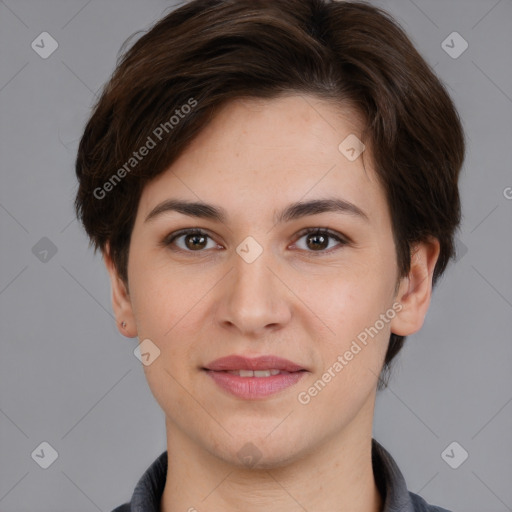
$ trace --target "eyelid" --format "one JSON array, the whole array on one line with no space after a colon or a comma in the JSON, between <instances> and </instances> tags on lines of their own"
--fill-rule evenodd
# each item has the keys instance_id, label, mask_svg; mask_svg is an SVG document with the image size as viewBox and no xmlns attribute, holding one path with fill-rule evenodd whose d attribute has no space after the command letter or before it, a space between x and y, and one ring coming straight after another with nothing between
<instances>
[{"instance_id":1,"label":"eyelid","mask_svg":"<svg viewBox=\"0 0 512 512\"><path fill-rule=\"evenodd\" d=\"M338 243L336 246L329 249L325 249L316 251L310 250L311 251L301 250L301 252L305 252L308 256L319 257L323 256L327 257L328 256L345 246L352 244L352 241L346 236L329 228L323 227L316 227L314 228L305 228L299 231L296 235L295 240L292 245L293 245L299 240L306 235L310 235L321 234L325 235L329 238L336 240Z\"/></svg>"},{"instance_id":2,"label":"eyelid","mask_svg":"<svg viewBox=\"0 0 512 512\"><path fill-rule=\"evenodd\" d=\"M338 242L339 246L343 246L352 244L352 240L350 238L343 234L326 227L311 227L307 228L304 228L297 232L294 238L294 244L305 235L314 234L324 234ZM171 246L178 237L189 235L202 235L207 237L214 241L214 237L208 232L210 231L200 228L185 228L173 232L163 238L159 245L165 248L167 248ZM337 248L332 248L328 250L310 251L304 251L310 254L315 255L326 255L331 253ZM171 249L178 252L195 253L205 253L205 250L200 250L196 251L186 250L179 248Z\"/></svg>"},{"instance_id":3,"label":"eyelid","mask_svg":"<svg viewBox=\"0 0 512 512\"><path fill-rule=\"evenodd\" d=\"M214 237L208 232L210 231L200 228L185 228L173 232L165 236L161 241L159 245L165 248L171 246L178 237L189 235L202 235L214 240ZM205 252L203 251L186 251L178 248L177 251L194 253L192 252Z\"/></svg>"},{"instance_id":4,"label":"eyelid","mask_svg":"<svg viewBox=\"0 0 512 512\"><path fill-rule=\"evenodd\" d=\"M299 231L296 235L296 241L303 236L309 234L326 234L330 236L335 239L337 239L341 242L347 244L351 244L352 240L347 236L342 233L331 229L327 227L315 227L311 228L305 228Z\"/></svg>"}]
</instances>

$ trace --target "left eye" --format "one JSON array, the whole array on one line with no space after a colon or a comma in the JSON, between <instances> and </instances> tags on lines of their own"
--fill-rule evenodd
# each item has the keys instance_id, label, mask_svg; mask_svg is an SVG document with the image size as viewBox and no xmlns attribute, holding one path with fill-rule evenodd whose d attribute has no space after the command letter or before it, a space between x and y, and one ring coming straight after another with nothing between
<instances>
[{"instance_id":1,"label":"left eye","mask_svg":"<svg viewBox=\"0 0 512 512\"><path fill-rule=\"evenodd\" d=\"M342 246L347 244L349 242L344 237L327 229L314 228L306 230L299 233L300 236L298 240L305 238L307 247L310 248L312 247L317 249L306 252L331 252L326 250L329 245L329 240L335 240Z\"/></svg>"},{"instance_id":2,"label":"left eye","mask_svg":"<svg viewBox=\"0 0 512 512\"><path fill-rule=\"evenodd\" d=\"M199 229L188 229L179 231L172 234L163 241L163 246L170 246L174 244L175 240L183 238L185 241L185 247L181 246L177 244L179 249L190 252L197 252L201 249L203 249L207 239L211 237L206 233Z\"/></svg>"},{"instance_id":3,"label":"left eye","mask_svg":"<svg viewBox=\"0 0 512 512\"><path fill-rule=\"evenodd\" d=\"M187 229L173 233L164 239L162 243L163 246L171 246L175 244L180 250L187 252L202 252L202 249L213 248L217 245L208 234L199 229ZM298 241L304 238L306 239L306 252L320 253L331 252L326 250L329 246L329 240L336 240L341 247L349 242L341 235L333 232L327 229L317 228L311 229L300 231ZM212 240L212 247L207 247L207 243L208 239ZM184 242L184 246L177 243L176 241L182 239Z\"/></svg>"}]
</instances>

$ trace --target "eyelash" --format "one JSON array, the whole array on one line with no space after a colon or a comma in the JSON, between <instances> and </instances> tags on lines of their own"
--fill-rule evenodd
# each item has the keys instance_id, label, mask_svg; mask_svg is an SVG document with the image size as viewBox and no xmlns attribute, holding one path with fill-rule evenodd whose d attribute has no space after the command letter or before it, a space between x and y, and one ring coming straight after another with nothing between
<instances>
[{"instance_id":1,"label":"eyelash","mask_svg":"<svg viewBox=\"0 0 512 512\"><path fill-rule=\"evenodd\" d=\"M297 234L298 236L296 242L308 234L323 235L333 239L340 243L340 246L348 245L350 242L348 238L342 236L342 235L327 228L307 228L302 230ZM172 233L162 240L161 245L164 247L170 247L176 239L189 235L200 235L212 239L209 234L202 230L197 228L190 228L177 231ZM314 256L318 256L331 254L336 249L330 248L332 249L325 249L317 251L305 251ZM206 251L204 250L194 251L179 248L171 250L189 253L201 253Z\"/></svg>"}]
</instances>

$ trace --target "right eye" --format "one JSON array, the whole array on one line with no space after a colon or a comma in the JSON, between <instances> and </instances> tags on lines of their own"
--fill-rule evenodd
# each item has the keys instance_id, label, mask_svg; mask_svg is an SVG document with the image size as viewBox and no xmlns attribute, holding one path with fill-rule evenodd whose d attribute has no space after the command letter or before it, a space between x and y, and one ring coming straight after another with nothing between
<instances>
[{"instance_id":1,"label":"right eye","mask_svg":"<svg viewBox=\"0 0 512 512\"><path fill-rule=\"evenodd\" d=\"M161 245L168 247L172 250L176 250L184 252L205 252L201 250L205 249L207 244L207 239L211 238L207 233L200 229L194 228L196 229L185 229L174 232L169 235L163 240ZM176 241L182 239L183 244L177 244ZM213 243L214 246L218 246L218 244ZM173 246L177 246L177 250Z\"/></svg>"}]
</instances>

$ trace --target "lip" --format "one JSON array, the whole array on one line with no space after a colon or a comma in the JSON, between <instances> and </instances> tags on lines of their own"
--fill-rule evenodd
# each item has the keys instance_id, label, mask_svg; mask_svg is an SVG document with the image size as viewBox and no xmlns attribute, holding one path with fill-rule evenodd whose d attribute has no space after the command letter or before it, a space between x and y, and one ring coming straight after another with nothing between
<instances>
[{"instance_id":1,"label":"lip","mask_svg":"<svg viewBox=\"0 0 512 512\"><path fill-rule=\"evenodd\" d=\"M239 355L232 355L214 360L205 367L206 370L218 371L241 370L254 370L277 369L289 372L295 372L306 369L298 364L280 357L272 355L265 355L253 358L251 358Z\"/></svg>"},{"instance_id":2,"label":"lip","mask_svg":"<svg viewBox=\"0 0 512 512\"><path fill-rule=\"evenodd\" d=\"M271 355L266 355L252 358L236 355L231 355L212 362L202 369L218 386L232 395L247 400L264 398L284 390L296 384L308 371L300 365L286 359ZM264 370L266 369L277 369L286 373L265 377L240 377L226 372L233 370Z\"/></svg>"}]
</instances>

